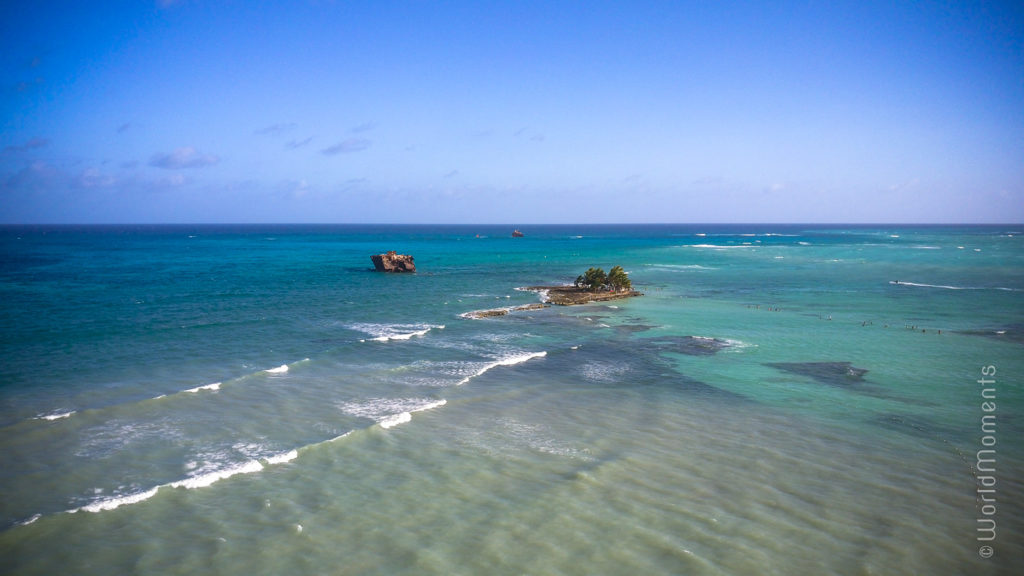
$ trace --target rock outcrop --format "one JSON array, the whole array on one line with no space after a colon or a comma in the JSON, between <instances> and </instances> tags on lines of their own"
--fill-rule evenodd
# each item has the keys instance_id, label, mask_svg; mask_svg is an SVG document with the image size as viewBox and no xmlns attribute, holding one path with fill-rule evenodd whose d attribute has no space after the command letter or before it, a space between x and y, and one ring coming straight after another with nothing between
<instances>
[{"instance_id":1,"label":"rock outcrop","mask_svg":"<svg viewBox=\"0 0 1024 576\"><path fill-rule=\"evenodd\" d=\"M384 254L372 255L371 258L377 271L388 272L415 272L416 270L413 257L409 255L398 254L394 251L390 251Z\"/></svg>"},{"instance_id":2,"label":"rock outcrop","mask_svg":"<svg viewBox=\"0 0 1024 576\"><path fill-rule=\"evenodd\" d=\"M543 300L552 304L566 306L584 304L592 302L602 302L644 295L640 292L632 290L606 291L590 291L572 286L534 286L521 289L541 293Z\"/></svg>"},{"instance_id":3,"label":"rock outcrop","mask_svg":"<svg viewBox=\"0 0 1024 576\"><path fill-rule=\"evenodd\" d=\"M542 309L550 306L543 303L532 303L515 307L501 308L473 311L462 314L463 317L473 319L479 319L498 316L503 316L512 312L534 310Z\"/></svg>"}]
</instances>

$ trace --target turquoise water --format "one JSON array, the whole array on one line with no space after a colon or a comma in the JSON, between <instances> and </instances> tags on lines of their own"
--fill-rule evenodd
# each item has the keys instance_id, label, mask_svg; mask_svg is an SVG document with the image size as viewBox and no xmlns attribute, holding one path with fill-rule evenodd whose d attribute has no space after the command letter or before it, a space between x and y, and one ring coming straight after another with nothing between
<instances>
[{"instance_id":1,"label":"turquoise water","mask_svg":"<svg viewBox=\"0 0 1024 576\"><path fill-rule=\"evenodd\" d=\"M1024 420L1024 353L1024 230L1019 227L659 226L528 226L517 240L506 226L339 226L11 227L0 229L0 454L0 552L3 574L148 574L1017 574L1024 565ZM576 307L553 307L482 319L467 318L466 312L536 303L541 296L517 287L568 283L588 267L622 265L644 297ZM388 250L415 255L417 275L375 274L368 255ZM995 398L995 429L982 431L982 389ZM978 541L978 517L997 522L995 540ZM995 472L978 471L977 451L994 449ZM994 503L980 501L979 484L994 481ZM976 383L989 365L994 384Z\"/></svg>"}]
</instances>

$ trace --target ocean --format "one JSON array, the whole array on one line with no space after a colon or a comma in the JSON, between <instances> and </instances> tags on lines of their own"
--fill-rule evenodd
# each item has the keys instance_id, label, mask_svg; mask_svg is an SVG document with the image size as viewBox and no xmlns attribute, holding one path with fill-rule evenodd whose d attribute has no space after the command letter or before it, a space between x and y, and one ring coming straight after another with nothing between
<instances>
[{"instance_id":1,"label":"ocean","mask_svg":"<svg viewBox=\"0 0 1024 576\"><path fill-rule=\"evenodd\" d=\"M0 574L488 574L694 574L1024 574L1024 226L658 225L519 225L525 237L511 238L512 226L182 226L0 227ZM643 297L571 307L554 306L477 319L467 313L537 303L544 296L523 286L568 284L588 268L622 266ZM374 273L369 255L393 250L415 256L416 274Z\"/></svg>"}]
</instances>

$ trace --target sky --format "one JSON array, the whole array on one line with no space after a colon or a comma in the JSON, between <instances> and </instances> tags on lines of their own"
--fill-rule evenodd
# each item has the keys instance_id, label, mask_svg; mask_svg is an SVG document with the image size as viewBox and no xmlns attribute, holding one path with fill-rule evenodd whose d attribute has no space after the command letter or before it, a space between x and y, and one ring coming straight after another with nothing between
<instances>
[{"instance_id":1,"label":"sky","mask_svg":"<svg viewBox=\"0 0 1024 576\"><path fill-rule=\"evenodd\" d=\"M634 223L639 222L1024 223L1024 4L1020 2L714 1L333 2L328 0L258 1L153 0L74 2L0 2L0 223Z\"/></svg>"}]
</instances>

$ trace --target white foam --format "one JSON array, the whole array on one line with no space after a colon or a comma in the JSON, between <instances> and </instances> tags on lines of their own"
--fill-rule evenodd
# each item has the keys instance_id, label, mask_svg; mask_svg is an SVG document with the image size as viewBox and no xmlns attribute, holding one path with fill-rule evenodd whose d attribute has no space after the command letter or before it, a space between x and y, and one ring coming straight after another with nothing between
<instances>
[{"instance_id":1,"label":"white foam","mask_svg":"<svg viewBox=\"0 0 1024 576\"><path fill-rule=\"evenodd\" d=\"M173 488L177 488L182 487L188 489L200 488L209 486L218 481L239 474L245 474L261 471L264 467L258 460L251 460L240 465L224 468L178 481L167 484Z\"/></svg>"},{"instance_id":2,"label":"white foam","mask_svg":"<svg viewBox=\"0 0 1024 576\"><path fill-rule=\"evenodd\" d=\"M283 364L277 367L264 370L261 372L268 374L283 374L289 372L290 368L309 362L311 358L304 358L304 359L294 362L291 364Z\"/></svg>"},{"instance_id":3,"label":"white foam","mask_svg":"<svg viewBox=\"0 0 1024 576\"><path fill-rule=\"evenodd\" d=\"M218 382L210 384L201 386L190 389L185 390L185 392L196 393L206 390L212 391L216 391L220 389L222 383Z\"/></svg>"},{"instance_id":4,"label":"white foam","mask_svg":"<svg viewBox=\"0 0 1024 576\"><path fill-rule=\"evenodd\" d=\"M1019 289L1004 287L968 287L944 285L937 285L900 281L890 281L889 283L894 285L920 287L956 290L990 290L1013 291L1020 291Z\"/></svg>"},{"instance_id":5,"label":"white foam","mask_svg":"<svg viewBox=\"0 0 1024 576\"><path fill-rule=\"evenodd\" d=\"M285 463L293 460L298 457L298 451L293 449L293 450L280 454L270 456L265 459L268 465L271 465Z\"/></svg>"},{"instance_id":6,"label":"white foam","mask_svg":"<svg viewBox=\"0 0 1024 576\"><path fill-rule=\"evenodd\" d=\"M732 339L724 338L719 340L725 343L727 347L724 352L736 351L748 348L755 348L759 345Z\"/></svg>"},{"instance_id":7,"label":"white foam","mask_svg":"<svg viewBox=\"0 0 1024 576\"><path fill-rule=\"evenodd\" d=\"M709 266L702 266L699 264L647 264L652 268L656 268L666 270L716 270L716 268L712 268Z\"/></svg>"},{"instance_id":8,"label":"white foam","mask_svg":"<svg viewBox=\"0 0 1024 576\"><path fill-rule=\"evenodd\" d=\"M479 376L496 367L503 366L509 366L525 362L532 359L546 356L547 351L519 354L500 359L496 361L486 364L475 373L466 377L457 384L462 385L467 383L472 379Z\"/></svg>"},{"instance_id":9,"label":"white foam","mask_svg":"<svg viewBox=\"0 0 1024 576\"><path fill-rule=\"evenodd\" d=\"M18 525L23 526L27 526L34 523L42 517L42 514L37 513L31 517L23 521L17 523Z\"/></svg>"},{"instance_id":10,"label":"white foam","mask_svg":"<svg viewBox=\"0 0 1024 576\"><path fill-rule=\"evenodd\" d=\"M407 412L404 412L383 418L379 423L381 427L386 429L405 423L410 422L412 418L411 413Z\"/></svg>"},{"instance_id":11,"label":"white foam","mask_svg":"<svg viewBox=\"0 0 1024 576\"><path fill-rule=\"evenodd\" d=\"M342 404L338 407L347 413L356 416L375 420L383 428L388 428L411 421L412 413L428 410L444 405L448 402L444 399L430 401L422 398L372 398L365 401Z\"/></svg>"},{"instance_id":12,"label":"white foam","mask_svg":"<svg viewBox=\"0 0 1024 576\"><path fill-rule=\"evenodd\" d=\"M73 409L69 411L55 412L48 414L41 414L36 417L38 419L46 420L50 421L67 418L76 413Z\"/></svg>"},{"instance_id":13,"label":"white foam","mask_svg":"<svg viewBox=\"0 0 1024 576\"><path fill-rule=\"evenodd\" d=\"M405 423L410 422L412 418L412 413L426 411L446 404L447 402L444 398L438 401L425 404L417 408L404 412L385 417L379 421L379 425L383 428L387 429Z\"/></svg>"},{"instance_id":14,"label":"white foam","mask_svg":"<svg viewBox=\"0 0 1024 576\"><path fill-rule=\"evenodd\" d=\"M342 439L350 435L353 431L350 430L340 435L334 437L324 442L329 443L334 442Z\"/></svg>"},{"instance_id":15,"label":"white foam","mask_svg":"<svg viewBox=\"0 0 1024 576\"><path fill-rule=\"evenodd\" d=\"M689 245L689 247L698 248L726 249L735 248L750 248L754 246L750 243L745 243L741 245L726 245L704 244L699 244Z\"/></svg>"},{"instance_id":16,"label":"white foam","mask_svg":"<svg viewBox=\"0 0 1024 576\"><path fill-rule=\"evenodd\" d=\"M385 324L360 323L350 325L349 328L365 333L371 336L370 341L385 342L392 340L408 340L414 337L420 337L426 335L431 329L444 329L445 325L415 324ZM365 342L366 338L359 340Z\"/></svg>"},{"instance_id":17,"label":"white foam","mask_svg":"<svg viewBox=\"0 0 1024 576\"><path fill-rule=\"evenodd\" d=\"M527 287L516 287L514 290L524 292L534 292L538 294L541 302L545 303L549 301L549 290L545 289L535 289ZM568 287L572 285L566 283L564 286Z\"/></svg>"},{"instance_id":18,"label":"white foam","mask_svg":"<svg viewBox=\"0 0 1024 576\"><path fill-rule=\"evenodd\" d=\"M160 486L144 491L122 496L104 499L82 507L67 511L70 513L75 513L79 511L85 511L95 513L115 509L121 506L141 502L152 497L156 494Z\"/></svg>"},{"instance_id":19,"label":"white foam","mask_svg":"<svg viewBox=\"0 0 1024 576\"><path fill-rule=\"evenodd\" d=\"M96 513L115 509L122 506L142 502L156 495L161 488L181 488L190 489L206 487L211 485L218 481L237 475L258 472L264 469L264 465L256 460L251 460L244 463L200 474L181 480L159 485L150 489L121 496L105 498L84 506L66 511L71 514L81 511ZM283 463L297 458L298 450L291 451L266 458L268 465ZM25 522L30 523L38 520L39 514ZM186 466L192 470L198 466L193 462ZM342 438L348 433L334 439Z\"/></svg>"}]
</instances>

